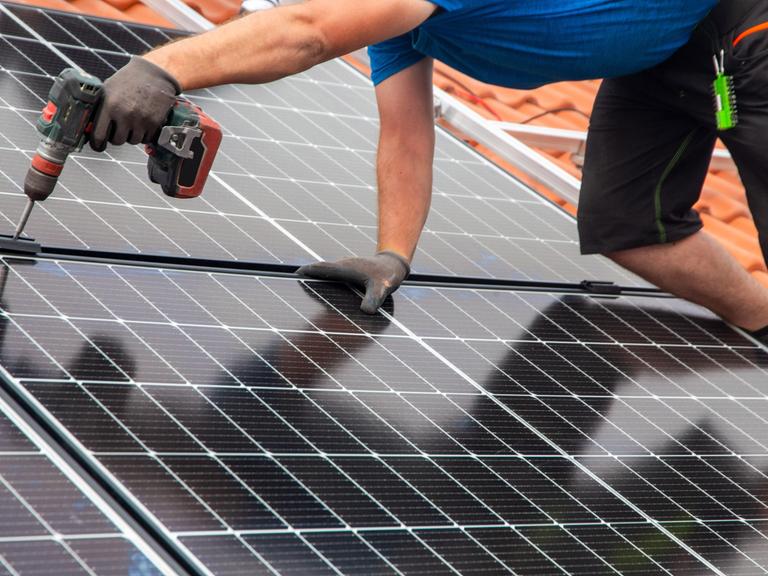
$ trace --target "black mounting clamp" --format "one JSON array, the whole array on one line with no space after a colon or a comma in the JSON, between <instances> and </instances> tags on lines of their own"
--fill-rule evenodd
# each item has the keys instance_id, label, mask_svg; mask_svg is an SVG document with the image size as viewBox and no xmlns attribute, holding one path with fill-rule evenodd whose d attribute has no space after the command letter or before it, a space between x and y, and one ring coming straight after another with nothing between
<instances>
[{"instance_id":1,"label":"black mounting clamp","mask_svg":"<svg viewBox=\"0 0 768 576\"><path fill-rule=\"evenodd\" d=\"M0 253L5 252L27 254L38 254L41 250L41 245L32 238L22 236L22 237L15 238L11 235L0 234Z\"/></svg>"},{"instance_id":2,"label":"black mounting clamp","mask_svg":"<svg viewBox=\"0 0 768 576\"><path fill-rule=\"evenodd\" d=\"M602 295L608 295L617 296L622 294L622 288L614 283L609 281L597 281L583 280L580 285L583 290L591 294Z\"/></svg>"}]
</instances>

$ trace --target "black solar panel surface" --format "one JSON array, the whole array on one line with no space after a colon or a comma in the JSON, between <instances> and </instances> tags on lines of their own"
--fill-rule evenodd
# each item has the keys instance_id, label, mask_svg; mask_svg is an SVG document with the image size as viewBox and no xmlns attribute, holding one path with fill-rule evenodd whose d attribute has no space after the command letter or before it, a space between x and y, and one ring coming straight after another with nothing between
<instances>
[{"instance_id":1,"label":"black solar panel surface","mask_svg":"<svg viewBox=\"0 0 768 576\"><path fill-rule=\"evenodd\" d=\"M71 478L72 471L53 460L39 437L29 437L9 416L8 405L0 399L0 519L0 574L17 576L21 574L111 575L126 574L161 575L159 569L137 546L137 537L123 532L102 511L103 502L95 502Z\"/></svg>"},{"instance_id":2,"label":"black solar panel surface","mask_svg":"<svg viewBox=\"0 0 768 576\"><path fill-rule=\"evenodd\" d=\"M396 294L387 316L363 316L342 287L290 279L6 258L10 270L3 297L3 340L0 361L19 389L44 407L52 421L77 439L94 465L109 471L117 485L202 568L219 574L432 573L721 574L756 574L764 572L768 412L766 391L768 354L698 308L669 299L629 297L610 299L546 293L408 287Z\"/></svg>"},{"instance_id":3,"label":"black solar panel surface","mask_svg":"<svg viewBox=\"0 0 768 576\"><path fill-rule=\"evenodd\" d=\"M123 146L99 155L86 150L69 160L55 195L33 212L27 232L47 246L260 262L296 264L373 252L375 245L375 157L378 123L371 84L344 62L333 61L290 79L261 86L228 86L189 95L225 128L224 142L202 199L170 202L147 181L144 152L138 147ZM646 285L603 258L579 256L574 219L438 128L433 207L414 265L415 272L454 276L568 282L595 279L612 280L623 285ZM38 140L33 124L47 95L52 75L73 64L105 79L133 55L168 40L167 32L24 7L6 6L33 34L4 12L0 17L5 27L0 33L0 222L11 229L25 204L19 188Z\"/></svg>"}]
</instances>

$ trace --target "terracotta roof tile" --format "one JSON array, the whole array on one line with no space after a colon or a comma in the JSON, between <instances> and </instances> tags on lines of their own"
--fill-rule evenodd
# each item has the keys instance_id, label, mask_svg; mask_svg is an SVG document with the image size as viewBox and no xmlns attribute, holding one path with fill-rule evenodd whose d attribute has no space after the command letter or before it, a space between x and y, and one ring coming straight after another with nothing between
<instances>
[{"instance_id":1,"label":"terracotta roof tile","mask_svg":"<svg viewBox=\"0 0 768 576\"><path fill-rule=\"evenodd\" d=\"M136 22L149 25L171 28L175 27L171 22L162 17L147 6L140 2L136 2L123 11L123 18ZM97 2L102 0L92 0Z\"/></svg>"},{"instance_id":2,"label":"terracotta roof tile","mask_svg":"<svg viewBox=\"0 0 768 576\"><path fill-rule=\"evenodd\" d=\"M28 0L18 0L24 4L29 4L46 8L72 12L78 12L77 8L65 0L36 0L32 1Z\"/></svg>"},{"instance_id":3,"label":"terracotta roof tile","mask_svg":"<svg viewBox=\"0 0 768 576\"><path fill-rule=\"evenodd\" d=\"M104 0L104 1L120 11L125 11L129 9L133 6L140 2L137 0Z\"/></svg>"},{"instance_id":4,"label":"terracotta roof tile","mask_svg":"<svg viewBox=\"0 0 768 576\"><path fill-rule=\"evenodd\" d=\"M741 231L752 236L757 240L757 229L754 222L751 217L737 217L728 224L733 228Z\"/></svg>"},{"instance_id":5,"label":"terracotta roof tile","mask_svg":"<svg viewBox=\"0 0 768 576\"><path fill-rule=\"evenodd\" d=\"M758 264L754 269L765 269L765 265L760 255L760 249L758 240L755 233L744 231L735 226L726 223L703 212L701 216L707 230L724 242L732 246L746 251L755 256L758 260Z\"/></svg>"},{"instance_id":6,"label":"terracotta roof tile","mask_svg":"<svg viewBox=\"0 0 768 576\"><path fill-rule=\"evenodd\" d=\"M138 0L19 0L20 2L55 9L82 13L101 17L126 20L155 26L174 27L169 21ZM186 3L214 23L222 23L230 19L239 13L241 2L237 0L190 0Z\"/></svg>"},{"instance_id":7,"label":"terracotta roof tile","mask_svg":"<svg viewBox=\"0 0 768 576\"><path fill-rule=\"evenodd\" d=\"M241 6L241 2L237 0L184 0L187 4L212 22L219 24L225 22L238 14Z\"/></svg>"},{"instance_id":8,"label":"terracotta roof tile","mask_svg":"<svg viewBox=\"0 0 768 576\"><path fill-rule=\"evenodd\" d=\"M745 203L738 201L722 191L705 185L700 198L695 207L701 212L708 214L727 224L738 217L749 217L749 210Z\"/></svg>"}]
</instances>

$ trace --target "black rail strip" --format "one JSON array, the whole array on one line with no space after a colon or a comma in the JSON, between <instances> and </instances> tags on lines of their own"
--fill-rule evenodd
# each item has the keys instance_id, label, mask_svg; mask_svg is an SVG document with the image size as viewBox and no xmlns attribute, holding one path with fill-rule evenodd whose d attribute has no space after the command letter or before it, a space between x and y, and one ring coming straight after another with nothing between
<instances>
[{"instance_id":1,"label":"black rail strip","mask_svg":"<svg viewBox=\"0 0 768 576\"><path fill-rule=\"evenodd\" d=\"M50 247L43 247L40 253L36 255L5 252L0 251L0 255L8 257L29 257L120 265L126 265L227 273L299 278L296 274L298 266L292 265L245 261L220 260L160 255L137 254L118 252ZM671 296L655 287L631 287L602 282L598 279L586 279L581 282L565 283L487 278L473 278L443 275L411 274L404 285L482 289L493 289L567 292L600 295L639 295L665 297ZM591 289L591 286L602 288L609 286L615 289L615 294L607 294L601 289Z\"/></svg>"}]
</instances>

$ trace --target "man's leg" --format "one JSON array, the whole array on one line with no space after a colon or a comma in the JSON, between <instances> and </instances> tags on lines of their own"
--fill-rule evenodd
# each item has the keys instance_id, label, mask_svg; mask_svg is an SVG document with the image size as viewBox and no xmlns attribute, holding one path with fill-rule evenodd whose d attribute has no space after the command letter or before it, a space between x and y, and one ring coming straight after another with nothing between
<instances>
[{"instance_id":1,"label":"man's leg","mask_svg":"<svg viewBox=\"0 0 768 576\"><path fill-rule=\"evenodd\" d=\"M687 46L658 68L638 76L606 82L595 107L585 163L579 221L583 252L603 253L664 290L707 307L730 322L754 332L768 327L768 291L746 272L715 240L700 231L697 215L690 209L699 195L709 164L712 144L720 135L733 155L748 192L751 207L760 235L764 256L768 257L768 148L764 145L768 128L768 31L754 35L734 48L734 40L740 32L768 20L768 3L755 1L753 10L743 13L742 3L720 4L724 8L697 32ZM721 47L726 51L726 69L735 75L740 122L735 129L717 134L714 124L714 110L709 87L713 78L711 55ZM648 226L649 202L658 231L656 238ZM715 37L703 33L713 28ZM627 211L634 219L626 219Z\"/></svg>"},{"instance_id":2,"label":"man's leg","mask_svg":"<svg viewBox=\"0 0 768 576\"><path fill-rule=\"evenodd\" d=\"M642 74L635 77L606 81L601 89L592 117L579 210L579 228L583 252L605 254L621 265L670 293L705 306L728 321L750 331L760 330L768 325L768 291L755 280L713 239L702 232L700 220L691 207L698 198L708 168L717 132L705 122L713 114L710 102L699 114L687 114L684 110L686 101L677 101L678 96L658 97L665 92L652 74Z\"/></svg>"},{"instance_id":3,"label":"man's leg","mask_svg":"<svg viewBox=\"0 0 768 576\"><path fill-rule=\"evenodd\" d=\"M607 255L616 262L664 290L708 308L730 323L751 331L760 330L768 326L768 291L742 268L736 260L714 239L705 232L701 231L679 241L614 252Z\"/></svg>"},{"instance_id":4,"label":"man's leg","mask_svg":"<svg viewBox=\"0 0 768 576\"><path fill-rule=\"evenodd\" d=\"M719 39L726 52L726 70L733 74L740 121L735 128L718 134L731 152L747 192L750 208L759 232L759 239L764 257L768 258L768 149L765 142L768 131L768 31L755 28L768 20L768 4L753 2L754 8L742 17L730 20L741 22ZM666 289L708 307L735 325L754 331L768 327L768 291L741 268L720 245L710 238L698 238L680 247L673 246L667 251L613 255L616 260L628 266L648 267L647 260L653 258L685 262L678 267L678 272L661 270L656 272L652 281L660 285L669 282ZM753 28L759 31L744 38L734 46L735 40L745 31Z\"/></svg>"}]
</instances>

